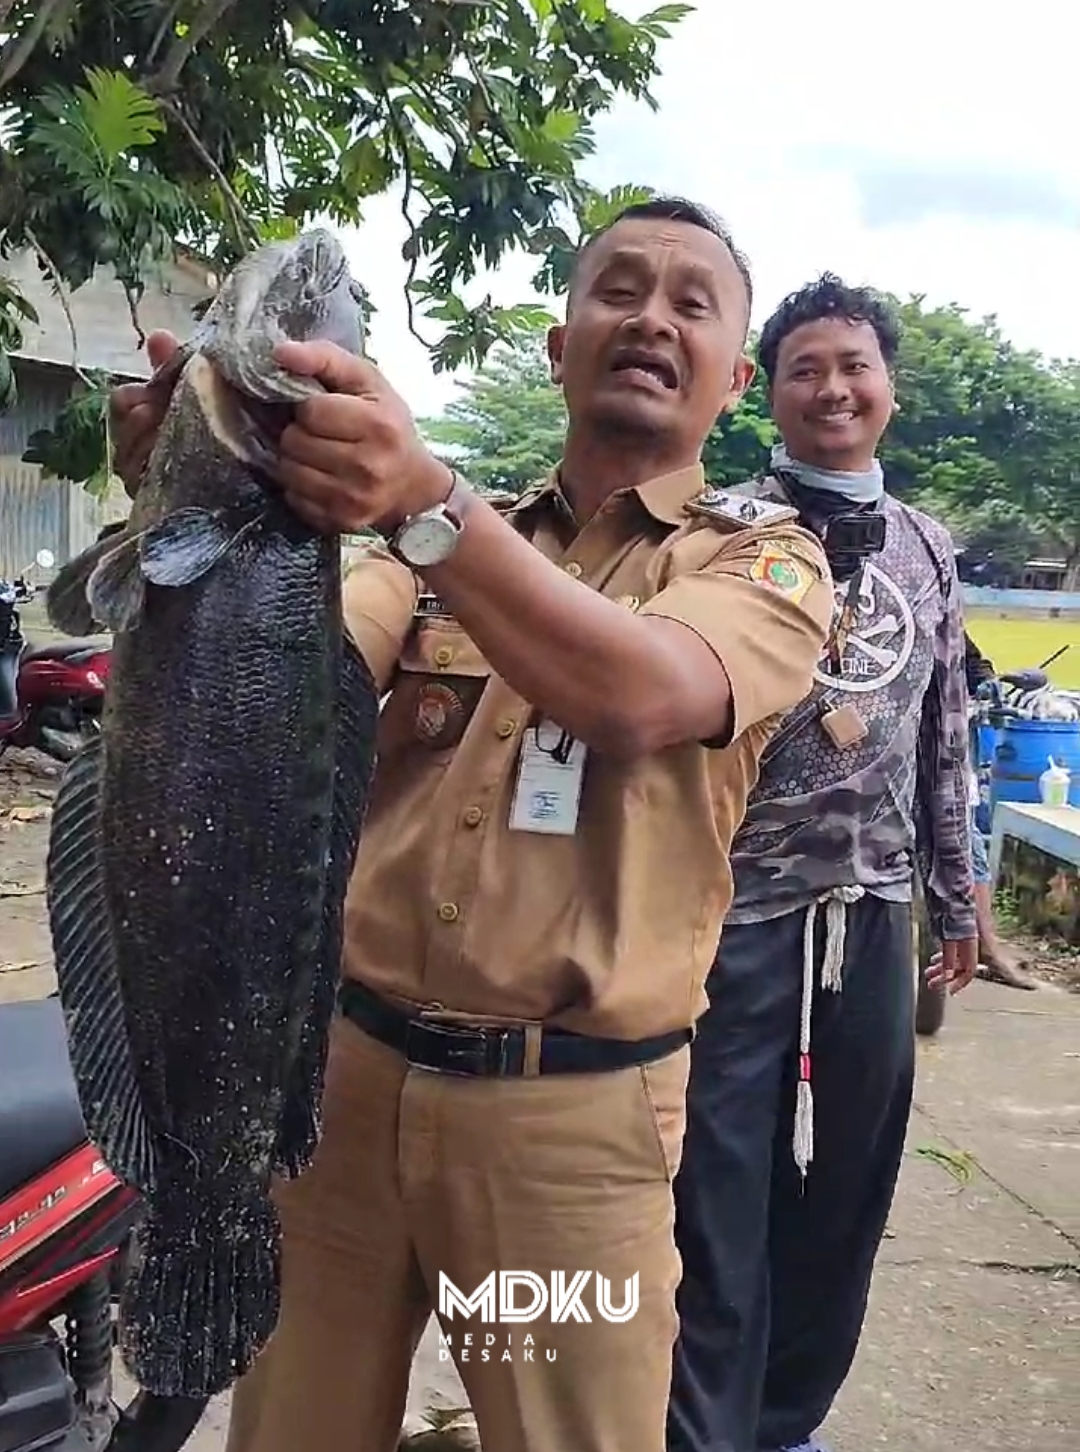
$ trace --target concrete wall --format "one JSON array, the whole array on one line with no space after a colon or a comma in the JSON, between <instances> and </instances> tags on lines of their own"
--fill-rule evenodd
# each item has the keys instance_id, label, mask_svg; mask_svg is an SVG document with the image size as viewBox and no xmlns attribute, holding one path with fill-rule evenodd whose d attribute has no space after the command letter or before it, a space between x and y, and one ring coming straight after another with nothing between
<instances>
[{"instance_id":1,"label":"concrete wall","mask_svg":"<svg viewBox=\"0 0 1080 1452\"><path fill-rule=\"evenodd\" d=\"M71 374L66 370L16 359L15 367L19 396L15 409L0 415L0 576L13 577L31 565L39 549L49 548L61 564L90 544L105 521L101 507L81 486L58 480L43 481L39 467L20 461L30 436L37 430L51 426L71 391Z\"/></svg>"},{"instance_id":2,"label":"concrete wall","mask_svg":"<svg viewBox=\"0 0 1080 1452\"><path fill-rule=\"evenodd\" d=\"M111 268L100 268L90 280L67 297L76 331L78 363L84 369L103 370L133 378L146 377L150 371L131 319L124 293ZM37 310L41 322L23 324L24 341L20 357L72 367L72 336L62 305L39 268L35 255L27 251L4 261L3 268ZM209 275L193 261L181 260L162 269L148 284L138 307L138 319L145 333L163 328L186 340L194 328L192 305L211 296Z\"/></svg>"},{"instance_id":3,"label":"concrete wall","mask_svg":"<svg viewBox=\"0 0 1080 1452\"><path fill-rule=\"evenodd\" d=\"M90 544L103 524L127 513L127 500L98 503L77 483L41 480L39 469L20 460L32 432L52 425L71 392L73 353L71 331L64 309L31 251L3 260L3 273L13 279L39 314L39 323L23 323L24 344L15 359L19 397L15 408L0 417L0 575L13 576L30 565L39 549L50 548L61 564ZM82 369L107 371L120 377L144 378L150 371L122 290L111 268L104 268L67 298L75 327L77 363ZM146 333L163 327L185 340L194 329L193 305L210 297L212 279L195 261L183 258L163 268L149 283L138 308L139 323Z\"/></svg>"}]
</instances>

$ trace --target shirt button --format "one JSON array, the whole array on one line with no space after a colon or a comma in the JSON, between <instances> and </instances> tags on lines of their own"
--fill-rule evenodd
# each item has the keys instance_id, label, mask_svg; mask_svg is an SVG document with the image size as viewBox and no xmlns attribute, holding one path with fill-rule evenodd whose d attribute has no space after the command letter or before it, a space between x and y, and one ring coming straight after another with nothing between
<instances>
[{"instance_id":1,"label":"shirt button","mask_svg":"<svg viewBox=\"0 0 1080 1452\"><path fill-rule=\"evenodd\" d=\"M483 819L483 810L478 806L475 805L468 808L464 814L464 821L467 827L475 827L479 825Z\"/></svg>"},{"instance_id":2,"label":"shirt button","mask_svg":"<svg viewBox=\"0 0 1080 1452\"><path fill-rule=\"evenodd\" d=\"M567 574L574 578L580 578L583 572L582 567L577 561L570 561L564 567Z\"/></svg>"},{"instance_id":3,"label":"shirt button","mask_svg":"<svg viewBox=\"0 0 1080 1452\"><path fill-rule=\"evenodd\" d=\"M452 923L458 918L459 912L458 905L451 903L443 903L438 910L438 914L441 920L446 923Z\"/></svg>"},{"instance_id":4,"label":"shirt button","mask_svg":"<svg viewBox=\"0 0 1080 1452\"><path fill-rule=\"evenodd\" d=\"M437 648L434 653L434 661L439 666L446 666L454 659L454 652L452 647L444 645Z\"/></svg>"},{"instance_id":5,"label":"shirt button","mask_svg":"<svg viewBox=\"0 0 1080 1452\"><path fill-rule=\"evenodd\" d=\"M508 719L504 719L497 724L496 731L497 736L501 739L507 739L513 735L516 729L516 723L512 720Z\"/></svg>"}]
</instances>

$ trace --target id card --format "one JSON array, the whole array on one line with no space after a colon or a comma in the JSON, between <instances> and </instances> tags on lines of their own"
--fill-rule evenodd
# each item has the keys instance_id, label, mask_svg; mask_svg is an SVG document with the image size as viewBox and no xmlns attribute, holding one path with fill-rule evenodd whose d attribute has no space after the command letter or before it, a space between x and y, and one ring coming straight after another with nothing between
<instances>
[{"instance_id":1,"label":"id card","mask_svg":"<svg viewBox=\"0 0 1080 1452\"><path fill-rule=\"evenodd\" d=\"M549 721L542 721L527 729L523 738L509 825L511 830L570 836L576 831L587 749L584 743L569 738L560 727Z\"/></svg>"}]
</instances>

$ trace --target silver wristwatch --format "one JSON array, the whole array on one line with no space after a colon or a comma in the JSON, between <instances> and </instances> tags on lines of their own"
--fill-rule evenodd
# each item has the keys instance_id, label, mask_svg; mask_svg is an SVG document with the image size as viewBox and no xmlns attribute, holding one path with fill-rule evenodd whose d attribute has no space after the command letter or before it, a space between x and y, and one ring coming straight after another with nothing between
<instances>
[{"instance_id":1,"label":"silver wristwatch","mask_svg":"<svg viewBox=\"0 0 1080 1452\"><path fill-rule=\"evenodd\" d=\"M463 527L460 509L455 507L465 488L464 483L455 472L450 492L443 502L406 518L393 534L389 542L389 549L404 563L416 571L443 563L455 549Z\"/></svg>"}]
</instances>

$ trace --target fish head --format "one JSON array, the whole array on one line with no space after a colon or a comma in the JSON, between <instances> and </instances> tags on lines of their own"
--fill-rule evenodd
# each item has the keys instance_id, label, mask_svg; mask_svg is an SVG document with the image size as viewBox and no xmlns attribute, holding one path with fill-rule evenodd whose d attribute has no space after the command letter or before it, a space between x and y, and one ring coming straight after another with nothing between
<instances>
[{"instance_id":1,"label":"fish head","mask_svg":"<svg viewBox=\"0 0 1080 1452\"><path fill-rule=\"evenodd\" d=\"M226 277L191 343L191 379L212 429L231 451L250 464L267 466L275 459L278 440L301 401L325 391L319 381L286 372L274 359L274 348L281 342L329 341L357 356L364 351L363 293L352 277L341 243L325 229L314 229L291 239L266 244L246 255Z\"/></svg>"},{"instance_id":2,"label":"fish head","mask_svg":"<svg viewBox=\"0 0 1080 1452\"><path fill-rule=\"evenodd\" d=\"M329 341L358 356L364 349L363 294L351 275L341 243L326 229L313 229L294 238L267 244L246 255L225 279L194 340L194 350L205 356L227 383L247 398L268 403L297 403L323 389L317 382L285 372L273 359L274 348L281 342Z\"/></svg>"}]
</instances>

